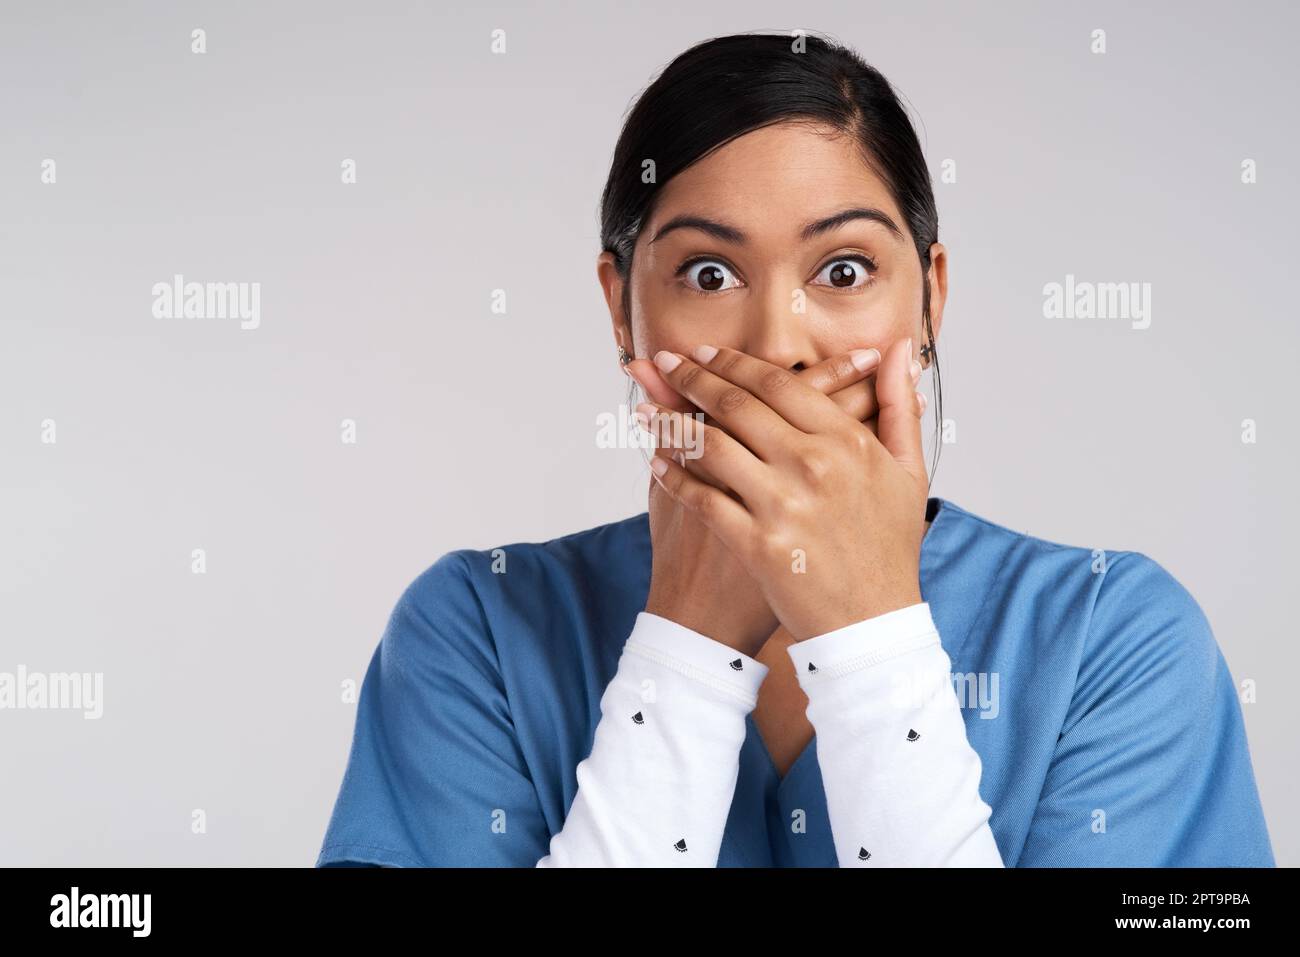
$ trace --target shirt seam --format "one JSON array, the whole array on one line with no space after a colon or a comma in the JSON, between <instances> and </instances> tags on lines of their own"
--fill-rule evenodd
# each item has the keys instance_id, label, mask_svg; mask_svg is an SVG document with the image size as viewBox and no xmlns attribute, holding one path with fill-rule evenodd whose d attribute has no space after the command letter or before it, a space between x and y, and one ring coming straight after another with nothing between
<instances>
[{"instance_id":1,"label":"shirt seam","mask_svg":"<svg viewBox=\"0 0 1300 957\"><path fill-rule=\"evenodd\" d=\"M344 842L340 843L331 843L323 846L317 860L322 860L327 856L327 852L353 849L367 851L381 851L392 856L397 859L409 862L410 866L421 867L429 866L418 859L395 849L385 846L354 842Z\"/></svg>"},{"instance_id":2,"label":"shirt seam","mask_svg":"<svg viewBox=\"0 0 1300 957\"><path fill-rule=\"evenodd\" d=\"M883 647L847 658L835 664L817 668L816 672L805 672L804 677L810 680L815 680L843 676L881 663L885 661L934 644L941 644L938 634L931 630L921 634L897 640Z\"/></svg>"},{"instance_id":3,"label":"shirt seam","mask_svg":"<svg viewBox=\"0 0 1300 957\"><path fill-rule=\"evenodd\" d=\"M669 668L688 678L698 681L716 690L724 693L751 708L756 704L756 696L732 683L721 680L702 669L656 649L633 640L628 640L625 644L625 650Z\"/></svg>"}]
</instances>

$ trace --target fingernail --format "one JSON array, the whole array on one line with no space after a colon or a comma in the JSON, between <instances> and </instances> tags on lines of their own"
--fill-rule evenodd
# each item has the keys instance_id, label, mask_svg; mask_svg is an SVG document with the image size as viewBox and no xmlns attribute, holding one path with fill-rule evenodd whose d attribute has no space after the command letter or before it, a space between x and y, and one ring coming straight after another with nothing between
<instances>
[{"instance_id":1,"label":"fingernail","mask_svg":"<svg viewBox=\"0 0 1300 957\"><path fill-rule=\"evenodd\" d=\"M654 405L643 401L636 406L636 411L648 417L650 417L656 414L658 410Z\"/></svg>"},{"instance_id":2,"label":"fingernail","mask_svg":"<svg viewBox=\"0 0 1300 957\"><path fill-rule=\"evenodd\" d=\"M655 456L651 462L651 468L654 473L659 476L662 476L668 467L667 461L661 457Z\"/></svg>"},{"instance_id":3,"label":"fingernail","mask_svg":"<svg viewBox=\"0 0 1300 957\"><path fill-rule=\"evenodd\" d=\"M920 409L920 413L923 414L926 410L928 403L926 396L922 393L918 391L916 394Z\"/></svg>"},{"instance_id":4,"label":"fingernail","mask_svg":"<svg viewBox=\"0 0 1300 957\"><path fill-rule=\"evenodd\" d=\"M857 370L864 371L877 365L881 358L880 352L874 348L863 350L853 350L850 354L851 361Z\"/></svg>"},{"instance_id":5,"label":"fingernail","mask_svg":"<svg viewBox=\"0 0 1300 957\"><path fill-rule=\"evenodd\" d=\"M918 381L922 371L922 367L918 360L913 359L911 365L911 377L914 384Z\"/></svg>"},{"instance_id":6,"label":"fingernail","mask_svg":"<svg viewBox=\"0 0 1300 957\"><path fill-rule=\"evenodd\" d=\"M661 350L655 356L654 361L657 367L662 371L666 373L673 371L681 362L681 358L672 352Z\"/></svg>"},{"instance_id":7,"label":"fingernail","mask_svg":"<svg viewBox=\"0 0 1300 957\"><path fill-rule=\"evenodd\" d=\"M681 467L686 468L684 452L679 450L673 454L673 458Z\"/></svg>"},{"instance_id":8,"label":"fingernail","mask_svg":"<svg viewBox=\"0 0 1300 957\"><path fill-rule=\"evenodd\" d=\"M703 364L707 364L716 356L718 349L709 345L700 345L694 351L694 356L697 362Z\"/></svg>"}]
</instances>

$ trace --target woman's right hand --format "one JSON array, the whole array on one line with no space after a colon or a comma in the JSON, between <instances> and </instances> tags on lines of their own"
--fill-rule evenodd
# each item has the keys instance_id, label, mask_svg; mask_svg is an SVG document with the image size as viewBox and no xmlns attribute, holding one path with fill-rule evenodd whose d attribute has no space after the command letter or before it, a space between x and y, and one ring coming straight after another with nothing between
<instances>
[{"instance_id":1,"label":"woman's right hand","mask_svg":"<svg viewBox=\"0 0 1300 957\"><path fill-rule=\"evenodd\" d=\"M667 495L657 481L649 482L649 514L652 545L652 569L650 589L645 611L665 618L754 657L780 625L755 582L711 529ZM873 368L859 372L846 354L828 359L798 373L799 377L832 398L840 407L875 431L877 411ZM651 361L637 358L627 365L628 373L639 383L652 401L688 415L700 411L667 384ZM705 481L713 480L692 467L693 458L684 458L685 466ZM659 442L655 455L672 455L667 442Z\"/></svg>"},{"instance_id":2,"label":"woman's right hand","mask_svg":"<svg viewBox=\"0 0 1300 957\"><path fill-rule=\"evenodd\" d=\"M649 482L649 517L652 546L652 575L645 611L672 621L754 657L780 624L755 582L712 530L668 495L657 480Z\"/></svg>"}]
</instances>

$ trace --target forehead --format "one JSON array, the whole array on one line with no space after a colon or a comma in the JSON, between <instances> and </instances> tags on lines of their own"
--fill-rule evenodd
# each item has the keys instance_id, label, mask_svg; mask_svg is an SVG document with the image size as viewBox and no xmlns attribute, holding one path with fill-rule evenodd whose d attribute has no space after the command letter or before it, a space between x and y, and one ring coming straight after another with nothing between
<instances>
[{"instance_id":1,"label":"forehead","mask_svg":"<svg viewBox=\"0 0 1300 957\"><path fill-rule=\"evenodd\" d=\"M847 134L807 123L785 122L743 134L676 175L664 186L643 235L651 234L660 225L678 214L694 214L726 221L748 232L774 234L793 233L805 222L850 206L870 206L886 211L904 230L902 218L885 182L866 164L858 142Z\"/></svg>"}]
</instances>

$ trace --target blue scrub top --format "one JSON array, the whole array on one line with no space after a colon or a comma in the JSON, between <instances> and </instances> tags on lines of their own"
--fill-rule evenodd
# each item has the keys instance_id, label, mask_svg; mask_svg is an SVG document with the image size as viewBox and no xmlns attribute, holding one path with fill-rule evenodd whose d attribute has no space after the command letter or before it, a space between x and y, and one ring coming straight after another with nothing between
<instances>
[{"instance_id":1,"label":"blue scrub top","mask_svg":"<svg viewBox=\"0 0 1300 957\"><path fill-rule=\"evenodd\" d=\"M982 760L981 796L992 808L990 825L1006 866L1275 866L1233 679L1200 606L1169 572L1141 553L1063 546L997 525L942 498L929 499L919 581L950 659L969 741ZM399 599L364 677L350 756L316 866L533 866L545 856L577 793L576 767L591 750L602 696L648 592L651 564L648 512L547 542L448 553L417 578ZM718 866L837 867L814 737L782 780L750 715Z\"/></svg>"}]
</instances>

